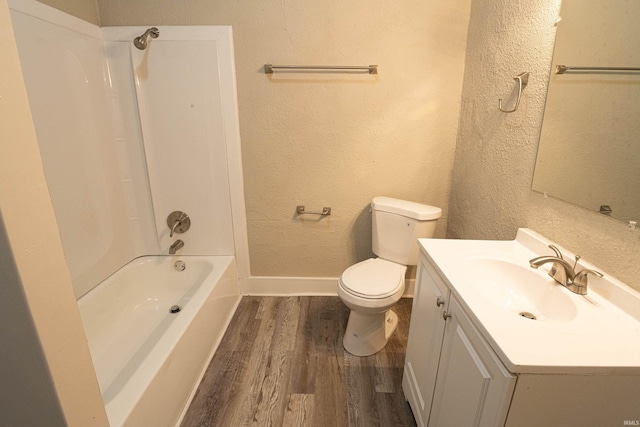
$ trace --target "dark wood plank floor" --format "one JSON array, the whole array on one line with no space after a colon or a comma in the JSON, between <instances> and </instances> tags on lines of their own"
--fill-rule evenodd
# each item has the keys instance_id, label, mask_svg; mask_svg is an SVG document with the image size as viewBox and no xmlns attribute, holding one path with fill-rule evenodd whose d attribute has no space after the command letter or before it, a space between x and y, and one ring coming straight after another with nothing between
<instances>
[{"instance_id":1,"label":"dark wood plank floor","mask_svg":"<svg viewBox=\"0 0 640 427\"><path fill-rule=\"evenodd\" d=\"M387 345L381 352L369 357L356 357L343 350L342 339L349 312L338 297L244 297L199 387L182 424L183 427L206 426L383 426L415 426L415 421L402 392L401 384L412 299L403 299L394 309L400 319L399 326Z\"/></svg>"}]
</instances>

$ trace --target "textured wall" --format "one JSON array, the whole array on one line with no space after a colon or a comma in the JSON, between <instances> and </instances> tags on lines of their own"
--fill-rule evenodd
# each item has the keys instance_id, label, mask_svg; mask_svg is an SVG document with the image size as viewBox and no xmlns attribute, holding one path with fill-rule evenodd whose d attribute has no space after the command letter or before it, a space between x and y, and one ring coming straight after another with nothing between
<instances>
[{"instance_id":1,"label":"textured wall","mask_svg":"<svg viewBox=\"0 0 640 427\"><path fill-rule=\"evenodd\" d=\"M96 0L36 0L41 3L45 4L89 22L98 25L100 21L98 14L98 9Z\"/></svg>"},{"instance_id":2,"label":"textured wall","mask_svg":"<svg viewBox=\"0 0 640 427\"><path fill-rule=\"evenodd\" d=\"M232 24L234 34L249 239L252 275L272 276L307 276L336 277L348 266L371 255L369 201L379 194L441 206L446 214L460 98L469 1L433 2L337 1L290 3L270 0L222 2L199 0L161 3L149 0L100 0L101 25ZM263 63L283 64L379 65L380 74L276 74L270 78L261 72ZM319 221L315 217L295 218L294 211L299 203L314 211L331 205L334 214ZM439 224L438 236L445 236L446 216Z\"/></svg>"},{"instance_id":3,"label":"textured wall","mask_svg":"<svg viewBox=\"0 0 640 427\"><path fill-rule=\"evenodd\" d=\"M474 0L471 13L461 111L450 202L449 236L457 238L513 239L518 227L530 227L578 254L634 287L640 290L640 268L636 260L640 250L640 231L629 231L625 224L551 198L546 198L530 190L550 68L555 30L554 24L559 6L559 0L514 1L504 0ZM498 112L497 98L507 98L516 88L512 77L524 71L532 73L519 110L511 114Z\"/></svg>"}]
</instances>

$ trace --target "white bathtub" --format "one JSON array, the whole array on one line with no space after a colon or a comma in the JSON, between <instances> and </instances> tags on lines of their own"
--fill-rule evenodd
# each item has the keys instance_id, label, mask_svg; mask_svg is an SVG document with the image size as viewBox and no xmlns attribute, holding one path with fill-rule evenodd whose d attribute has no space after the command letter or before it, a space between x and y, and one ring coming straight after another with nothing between
<instances>
[{"instance_id":1,"label":"white bathtub","mask_svg":"<svg viewBox=\"0 0 640 427\"><path fill-rule=\"evenodd\" d=\"M181 420L202 376L236 309L240 299L234 256L149 256L133 260L78 300L80 310L97 376L111 427L126 426L174 426ZM176 271L174 262L183 260L186 266L185 271ZM172 305L180 305L181 311L175 314L169 313Z\"/></svg>"}]
</instances>

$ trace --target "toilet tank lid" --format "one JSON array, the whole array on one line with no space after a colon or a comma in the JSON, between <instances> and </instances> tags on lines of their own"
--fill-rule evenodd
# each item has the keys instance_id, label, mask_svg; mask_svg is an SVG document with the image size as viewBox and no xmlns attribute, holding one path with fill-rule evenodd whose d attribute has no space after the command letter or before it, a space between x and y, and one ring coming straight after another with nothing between
<instances>
[{"instance_id":1,"label":"toilet tank lid","mask_svg":"<svg viewBox=\"0 0 640 427\"><path fill-rule=\"evenodd\" d=\"M371 206L373 210L387 212L400 215L419 220L434 220L440 218L442 214L442 209L438 207L428 205L404 200L381 196L373 198Z\"/></svg>"}]
</instances>

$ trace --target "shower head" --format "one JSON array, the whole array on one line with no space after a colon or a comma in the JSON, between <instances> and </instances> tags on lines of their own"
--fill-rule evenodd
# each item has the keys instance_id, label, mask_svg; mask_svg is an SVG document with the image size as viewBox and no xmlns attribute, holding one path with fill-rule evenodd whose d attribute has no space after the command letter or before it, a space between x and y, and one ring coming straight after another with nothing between
<instances>
[{"instance_id":1,"label":"shower head","mask_svg":"<svg viewBox=\"0 0 640 427\"><path fill-rule=\"evenodd\" d=\"M148 37L156 38L159 37L159 31L157 27L152 27L148 29L143 34L135 38L134 38L133 42L136 48L142 50L146 49L148 42Z\"/></svg>"}]
</instances>

